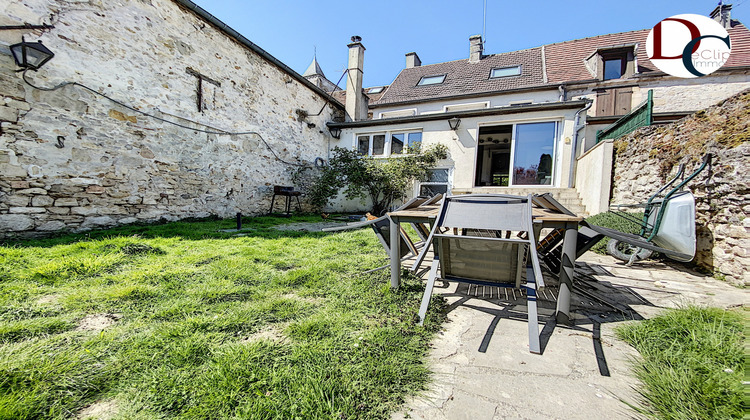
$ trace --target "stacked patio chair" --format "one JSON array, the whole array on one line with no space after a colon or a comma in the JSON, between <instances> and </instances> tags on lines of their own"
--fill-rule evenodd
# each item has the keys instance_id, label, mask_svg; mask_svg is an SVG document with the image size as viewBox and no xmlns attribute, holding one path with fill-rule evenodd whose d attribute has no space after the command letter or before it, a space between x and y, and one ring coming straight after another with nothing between
<instances>
[{"instance_id":1,"label":"stacked patio chair","mask_svg":"<svg viewBox=\"0 0 750 420\"><path fill-rule=\"evenodd\" d=\"M562 244L564 236L564 229L554 229L540 240L537 247L537 251L540 257L551 273L558 273L562 262ZM576 259L599 242L605 236L589 228L584 222L579 226L576 250ZM548 192L540 195L534 195L533 200L534 204L542 208L558 213L570 215L575 215L552 197Z\"/></svg>"},{"instance_id":2,"label":"stacked patio chair","mask_svg":"<svg viewBox=\"0 0 750 420\"><path fill-rule=\"evenodd\" d=\"M332 232L350 230L370 226L379 240L385 251L389 256L391 251L390 236L390 218L386 215L377 218L345 226L323 229L326 232ZM422 246L424 242L414 243L403 228L400 228L400 238L401 242L400 247L400 258L403 259L419 253L418 248ZM441 197L415 197L395 210L397 211L411 209L423 205L436 203ZM425 228L420 226L415 228L418 234Z\"/></svg>"},{"instance_id":3,"label":"stacked patio chair","mask_svg":"<svg viewBox=\"0 0 750 420\"><path fill-rule=\"evenodd\" d=\"M435 255L419 311L419 324L423 323L436 279L479 285L526 289L529 348L532 353L541 353L537 314L536 290L545 286L536 252L536 244L532 218L532 196L522 197L488 194L484 195L465 195L445 197L439 213L423 251L432 246ZM522 273L525 267L526 281L522 284ZM486 235L487 232L499 232L492 235Z\"/></svg>"},{"instance_id":4,"label":"stacked patio chair","mask_svg":"<svg viewBox=\"0 0 750 420\"><path fill-rule=\"evenodd\" d=\"M426 241L427 237L429 236L430 230L429 226L423 223L409 223L416 232L422 242ZM443 198L443 194L436 194L436 195L426 199L425 201L418 205L420 207L439 204Z\"/></svg>"}]
</instances>

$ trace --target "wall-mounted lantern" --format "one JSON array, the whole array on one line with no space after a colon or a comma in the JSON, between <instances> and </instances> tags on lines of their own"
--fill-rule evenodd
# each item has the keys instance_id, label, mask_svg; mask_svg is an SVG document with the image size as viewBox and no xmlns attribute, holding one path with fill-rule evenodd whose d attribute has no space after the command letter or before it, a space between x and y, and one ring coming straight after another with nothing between
<instances>
[{"instance_id":1,"label":"wall-mounted lantern","mask_svg":"<svg viewBox=\"0 0 750 420\"><path fill-rule=\"evenodd\" d=\"M457 117L453 117L448 120L449 125L451 129L451 130L456 131L460 125L461 120Z\"/></svg>"},{"instance_id":2,"label":"wall-mounted lantern","mask_svg":"<svg viewBox=\"0 0 750 420\"><path fill-rule=\"evenodd\" d=\"M342 131L341 128L337 127L329 127L329 130L333 138L334 137L336 139L340 139L341 131Z\"/></svg>"},{"instance_id":3,"label":"wall-mounted lantern","mask_svg":"<svg viewBox=\"0 0 750 420\"><path fill-rule=\"evenodd\" d=\"M29 69L36 70L54 57L54 53L44 46L41 41L33 42L27 42L22 37L22 42L17 44L11 45L10 49L17 65L23 70Z\"/></svg>"}]
</instances>

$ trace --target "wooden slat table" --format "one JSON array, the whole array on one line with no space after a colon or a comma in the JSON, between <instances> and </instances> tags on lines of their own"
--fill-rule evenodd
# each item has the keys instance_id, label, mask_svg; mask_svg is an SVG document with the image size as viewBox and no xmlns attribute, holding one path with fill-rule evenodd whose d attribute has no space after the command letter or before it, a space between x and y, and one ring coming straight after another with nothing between
<instances>
[{"instance_id":1,"label":"wooden slat table","mask_svg":"<svg viewBox=\"0 0 750 420\"><path fill-rule=\"evenodd\" d=\"M559 274L559 280L560 286L556 310L556 319L558 323L571 324L570 302L576 255L578 229L578 225L584 218L562 214L545 209L533 207L533 221L542 223L542 228L565 229L562 247L562 261ZM401 223L427 223L432 225L437 216L440 209L440 205L431 205L388 213L390 220L391 266L391 288L398 288L400 284L400 240L399 236Z\"/></svg>"}]
</instances>

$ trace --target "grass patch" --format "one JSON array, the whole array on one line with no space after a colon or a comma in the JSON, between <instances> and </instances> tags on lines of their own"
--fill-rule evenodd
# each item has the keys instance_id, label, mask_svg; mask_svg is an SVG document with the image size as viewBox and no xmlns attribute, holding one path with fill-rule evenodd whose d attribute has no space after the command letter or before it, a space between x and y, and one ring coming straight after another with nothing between
<instances>
[{"instance_id":1,"label":"grass patch","mask_svg":"<svg viewBox=\"0 0 750 420\"><path fill-rule=\"evenodd\" d=\"M635 364L635 372L642 385L639 390L644 406L638 410L650 417L658 419L741 419L743 415L743 396L742 383L744 374L743 353L743 326L750 324L747 312L736 313L714 308L687 307L682 309L670 310L656 318L622 326L616 330L619 337L640 351L641 359Z\"/></svg>"},{"instance_id":2,"label":"grass patch","mask_svg":"<svg viewBox=\"0 0 750 420\"><path fill-rule=\"evenodd\" d=\"M390 291L387 270L363 276L363 271L385 264L386 256L371 230L327 234L275 230L273 225L319 221L319 217L301 216L291 218L244 218L242 236L220 230L234 227L234 220L207 220L121 228L76 235L8 243L0 247L3 270L0 280L0 419L70 418L96 402L111 401L120 418L387 418L407 395L423 388L429 375L423 361L427 344L443 319L440 311L429 311L426 329L413 323L424 287L419 279L406 275L399 291ZM89 316L117 314L103 331L78 327Z\"/></svg>"},{"instance_id":3,"label":"grass patch","mask_svg":"<svg viewBox=\"0 0 750 420\"><path fill-rule=\"evenodd\" d=\"M595 225L615 229L625 233L640 234L640 226L621 217L608 212L605 212L586 218L586 222ZM590 250L599 254L606 255L606 246L609 238L605 237L596 244ZM638 218L642 218L643 212L639 213L641 214L633 213L634 216Z\"/></svg>"}]
</instances>

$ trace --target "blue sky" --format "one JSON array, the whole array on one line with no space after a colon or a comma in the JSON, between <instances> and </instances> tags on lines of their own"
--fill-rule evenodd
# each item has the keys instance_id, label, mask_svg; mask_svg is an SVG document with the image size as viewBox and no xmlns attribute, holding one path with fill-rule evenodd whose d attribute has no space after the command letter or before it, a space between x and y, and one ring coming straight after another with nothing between
<instances>
[{"instance_id":1,"label":"blue sky","mask_svg":"<svg viewBox=\"0 0 750 420\"><path fill-rule=\"evenodd\" d=\"M389 84L404 66L404 53L416 51L423 64L427 64L469 58L469 36L482 33L484 0L447 1L443 0L313 1L275 0L270 1L214 0L193 0L199 5L298 72L303 73L311 61L316 47L318 60L328 79L337 82L347 64L347 46L352 35L361 35L365 48L364 85L368 87ZM613 1L609 0L515 0L486 0L487 6L485 54L492 54L539 46L544 44L603 34L650 28L663 18L684 13L708 15L717 4L717 0L684 0L680 1L644 0ZM734 1L732 17L747 24L750 11L750 0Z\"/></svg>"}]
</instances>

